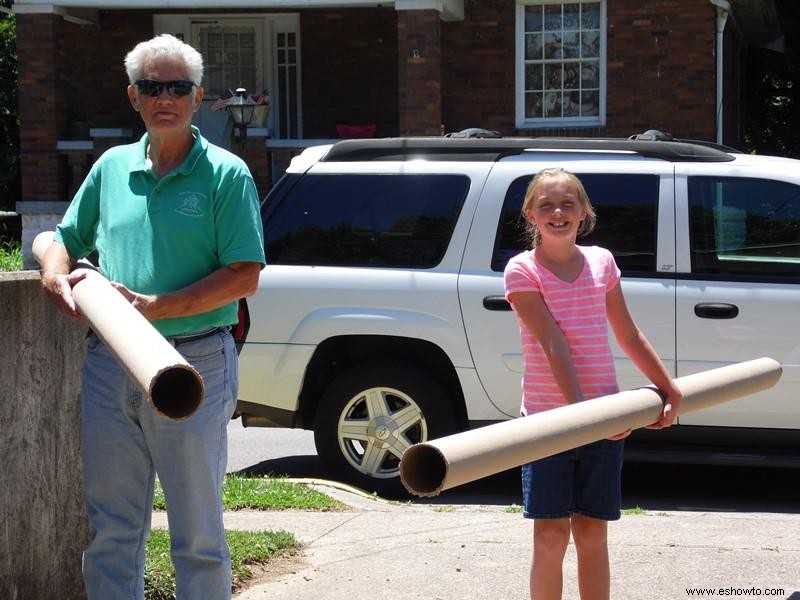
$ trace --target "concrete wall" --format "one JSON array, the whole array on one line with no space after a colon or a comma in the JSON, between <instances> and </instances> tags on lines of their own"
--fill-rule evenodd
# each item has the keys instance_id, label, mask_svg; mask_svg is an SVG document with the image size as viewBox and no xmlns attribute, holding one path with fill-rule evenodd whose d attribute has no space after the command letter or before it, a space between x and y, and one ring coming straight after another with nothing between
<instances>
[{"instance_id":1,"label":"concrete wall","mask_svg":"<svg viewBox=\"0 0 800 600\"><path fill-rule=\"evenodd\" d=\"M85 597L81 575L81 554L87 540L88 530L83 507L80 454L80 370L83 358L85 327L58 312L41 290L38 271L24 271L13 273L0 273L0 337L3 341L0 353L0 456L2 460L2 477L0 485L0 598L7 600L36 600L46 598L80 599Z\"/></svg>"}]
</instances>

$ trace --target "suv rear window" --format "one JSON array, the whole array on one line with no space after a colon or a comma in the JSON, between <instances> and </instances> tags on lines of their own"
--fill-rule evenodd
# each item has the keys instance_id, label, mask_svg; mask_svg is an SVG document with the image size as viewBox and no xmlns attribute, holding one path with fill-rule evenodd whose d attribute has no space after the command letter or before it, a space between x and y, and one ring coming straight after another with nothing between
<instances>
[{"instance_id":1,"label":"suv rear window","mask_svg":"<svg viewBox=\"0 0 800 600\"><path fill-rule=\"evenodd\" d=\"M691 263L692 273L706 275L735 276L745 279L765 279L800 278L800 186L780 181L750 178L694 176L688 182L690 214Z\"/></svg>"},{"instance_id":2,"label":"suv rear window","mask_svg":"<svg viewBox=\"0 0 800 600\"><path fill-rule=\"evenodd\" d=\"M462 175L420 174L398 175L363 174L318 174L299 177L294 185L283 186L289 190L275 201L265 205L264 225L267 262L273 264L363 267L428 268L436 266L444 255L470 185L469 177Z\"/></svg>"},{"instance_id":3,"label":"suv rear window","mask_svg":"<svg viewBox=\"0 0 800 600\"><path fill-rule=\"evenodd\" d=\"M643 275L655 272L659 183L659 175L641 174L594 174L577 174L584 186L597 216L596 226L592 233L577 240L580 245L598 245L610 250L624 275ZM491 267L495 271L503 271L509 259L518 253L531 247L524 223L520 213L526 190L534 174L516 179L509 187L502 210Z\"/></svg>"}]
</instances>

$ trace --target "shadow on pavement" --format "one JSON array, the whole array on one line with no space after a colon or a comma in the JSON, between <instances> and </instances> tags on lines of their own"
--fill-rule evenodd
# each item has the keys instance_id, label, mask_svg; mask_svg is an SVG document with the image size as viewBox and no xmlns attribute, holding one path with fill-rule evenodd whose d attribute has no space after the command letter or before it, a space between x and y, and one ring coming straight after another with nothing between
<instances>
[{"instance_id":1,"label":"shadow on pavement","mask_svg":"<svg viewBox=\"0 0 800 600\"><path fill-rule=\"evenodd\" d=\"M277 458L263 461L236 471L237 475L252 476L267 476L301 478L330 478L330 476L316 453L311 455L300 455Z\"/></svg>"},{"instance_id":2,"label":"shadow on pavement","mask_svg":"<svg viewBox=\"0 0 800 600\"><path fill-rule=\"evenodd\" d=\"M695 465L674 465L639 463L626 463L623 470L623 509L715 511L800 513L800 495L795 491L798 471L790 469ZM522 505L519 469L515 468L477 481L444 491L439 496L427 498L406 498L416 503L435 505ZM298 455L267 460L239 470L238 474L252 476L284 476L296 478L332 479L317 455Z\"/></svg>"}]
</instances>

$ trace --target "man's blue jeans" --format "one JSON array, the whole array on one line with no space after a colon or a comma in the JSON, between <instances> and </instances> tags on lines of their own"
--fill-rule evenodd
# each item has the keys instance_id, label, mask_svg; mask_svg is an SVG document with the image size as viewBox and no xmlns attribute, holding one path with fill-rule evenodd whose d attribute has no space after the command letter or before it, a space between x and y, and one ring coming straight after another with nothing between
<instances>
[{"instance_id":1,"label":"man's blue jeans","mask_svg":"<svg viewBox=\"0 0 800 600\"><path fill-rule=\"evenodd\" d=\"M222 518L221 487L227 460L227 426L235 408L238 383L237 358L231 333L222 332L176 346L177 350L200 372L205 384L205 398L198 411L185 421L168 420L154 411L138 388L132 383L103 343L94 335L89 337L82 387L82 449L85 498L92 536L83 558L83 574L89 600L142 600L144 592L145 543L150 529L155 473L161 483L166 499L171 542L171 556L176 572L176 595L178 599L195 600L227 599L231 597L231 567Z\"/></svg>"}]
</instances>

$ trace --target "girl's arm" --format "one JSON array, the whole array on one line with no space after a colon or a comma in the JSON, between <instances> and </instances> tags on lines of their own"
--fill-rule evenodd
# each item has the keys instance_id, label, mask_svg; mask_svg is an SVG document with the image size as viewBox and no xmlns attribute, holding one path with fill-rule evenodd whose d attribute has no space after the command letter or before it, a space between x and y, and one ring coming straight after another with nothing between
<instances>
[{"instance_id":1,"label":"girl's arm","mask_svg":"<svg viewBox=\"0 0 800 600\"><path fill-rule=\"evenodd\" d=\"M555 379L564 397L568 403L581 402L583 398L567 341L562 331L553 318L539 292L515 292L509 295L509 299L519 317L540 343L548 360Z\"/></svg>"},{"instance_id":2,"label":"girl's arm","mask_svg":"<svg viewBox=\"0 0 800 600\"><path fill-rule=\"evenodd\" d=\"M620 284L618 284L606 293L607 316L619 345L639 369L665 396L664 408L661 419L649 426L651 428L662 428L671 425L677 415L682 399L682 394L673 381L654 349L634 321L627 307Z\"/></svg>"}]
</instances>

